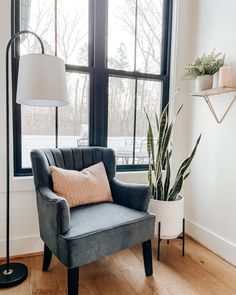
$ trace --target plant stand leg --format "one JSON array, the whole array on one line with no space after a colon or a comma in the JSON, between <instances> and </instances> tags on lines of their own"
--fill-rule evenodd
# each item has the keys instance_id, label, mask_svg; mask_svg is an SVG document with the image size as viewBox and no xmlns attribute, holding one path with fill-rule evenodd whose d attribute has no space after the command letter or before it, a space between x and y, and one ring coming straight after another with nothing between
<instances>
[{"instance_id":1,"label":"plant stand leg","mask_svg":"<svg viewBox=\"0 0 236 295\"><path fill-rule=\"evenodd\" d=\"M159 262L160 258L160 249L161 237L160 239L161 235L161 224L162 223L158 222L158 234L157 249L157 259Z\"/></svg>"},{"instance_id":2,"label":"plant stand leg","mask_svg":"<svg viewBox=\"0 0 236 295\"><path fill-rule=\"evenodd\" d=\"M182 241L182 256L185 256L185 220L183 217L183 226Z\"/></svg>"}]
</instances>

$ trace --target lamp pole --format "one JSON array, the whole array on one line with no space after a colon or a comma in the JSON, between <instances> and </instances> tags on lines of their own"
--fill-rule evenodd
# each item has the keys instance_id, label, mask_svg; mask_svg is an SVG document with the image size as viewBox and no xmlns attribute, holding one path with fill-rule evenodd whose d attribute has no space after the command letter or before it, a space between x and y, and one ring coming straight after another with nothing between
<instances>
[{"instance_id":1,"label":"lamp pole","mask_svg":"<svg viewBox=\"0 0 236 295\"><path fill-rule=\"evenodd\" d=\"M9 104L9 54L11 46L17 37L23 34L30 34L36 37L40 43L41 47L42 54L44 54L44 48L43 43L39 36L33 32L27 30L23 30L15 34L9 41L6 48L6 264L0 265L0 288L8 288L19 284L24 281L27 277L28 273L28 269L26 265L19 263L10 263L10 136L9 131L10 127Z\"/></svg>"}]
</instances>

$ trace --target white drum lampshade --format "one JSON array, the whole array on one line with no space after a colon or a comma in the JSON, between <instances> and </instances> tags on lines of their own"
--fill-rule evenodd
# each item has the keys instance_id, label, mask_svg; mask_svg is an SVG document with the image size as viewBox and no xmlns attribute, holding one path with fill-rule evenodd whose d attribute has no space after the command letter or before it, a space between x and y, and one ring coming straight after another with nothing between
<instances>
[{"instance_id":1,"label":"white drum lampshade","mask_svg":"<svg viewBox=\"0 0 236 295\"><path fill-rule=\"evenodd\" d=\"M46 107L51 106L55 107L69 104L67 91L66 80L65 65L63 60L55 56L48 55L44 54L28 54L20 57L19 66L18 78L17 93L16 102L19 104L34 106L44 106Z\"/></svg>"}]
</instances>

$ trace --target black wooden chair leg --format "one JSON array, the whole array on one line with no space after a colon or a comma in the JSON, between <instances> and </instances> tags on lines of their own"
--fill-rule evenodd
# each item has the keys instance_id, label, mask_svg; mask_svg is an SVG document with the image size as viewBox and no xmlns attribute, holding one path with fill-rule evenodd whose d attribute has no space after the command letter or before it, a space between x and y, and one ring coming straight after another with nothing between
<instances>
[{"instance_id":1,"label":"black wooden chair leg","mask_svg":"<svg viewBox=\"0 0 236 295\"><path fill-rule=\"evenodd\" d=\"M46 244L44 244L44 255L43 262L42 271L47 271L50 265L52 257L52 253L49 248L48 248Z\"/></svg>"},{"instance_id":2,"label":"black wooden chair leg","mask_svg":"<svg viewBox=\"0 0 236 295\"><path fill-rule=\"evenodd\" d=\"M157 259L159 262L160 258L160 250L161 236L161 224L162 223L158 222L158 233L157 248Z\"/></svg>"},{"instance_id":3,"label":"black wooden chair leg","mask_svg":"<svg viewBox=\"0 0 236 295\"><path fill-rule=\"evenodd\" d=\"M68 290L68 295L78 295L79 285L79 267L75 267L77 268L69 269L68 270L68 276L67 280Z\"/></svg>"},{"instance_id":4,"label":"black wooden chair leg","mask_svg":"<svg viewBox=\"0 0 236 295\"><path fill-rule=\"evenodd\" d=\"M145 271L146 276L151 276L153 274L152 257L152 253L151 240L149 240L142 243L142 245L143 255Z\"/></svg>"},{"instance_id":5,"label":"black wooden chair leg","mask_svg":"<svg viewBox=\"0 0 236 295\"><path fill-rule=\"evenodd\" d=\"M185 219L183 219L183 226L182 241L182 256L185 256Z\"/></svg>"}]
</instances>

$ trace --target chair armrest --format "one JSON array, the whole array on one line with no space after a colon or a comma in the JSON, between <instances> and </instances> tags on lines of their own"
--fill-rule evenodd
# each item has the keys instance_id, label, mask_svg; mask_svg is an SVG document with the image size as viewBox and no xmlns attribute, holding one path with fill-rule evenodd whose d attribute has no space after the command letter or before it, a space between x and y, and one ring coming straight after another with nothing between
<instances>
[{"instance_id":1,"label":"chair armrest","mask_svg":"<svg viewBox=\"0 0 236 295\"><path fill-rule=\"evenodd\" d=\"M53 191L46 187L40 187L37 191L37 201L40 227L40 231L45 232L46 230L46 234L54 234L58 235L61 234L65 234L70 228L70 211L69 206L67 200L55 194Z\"/></svg>"},{"instance_id":2,"label":"chair armrest","mask_svg":"<svg viewBox=\"0 0 236 295\"><path fill-rule=\"evenodd\" d=\"M125 183L113 178L110 183L111 190L113 199L115 203L134 209L141 211L145 211L146 212L148 208L151 196L151 191L150 187L146 185L134 184Z\"/></svg>"}]
</instances>

